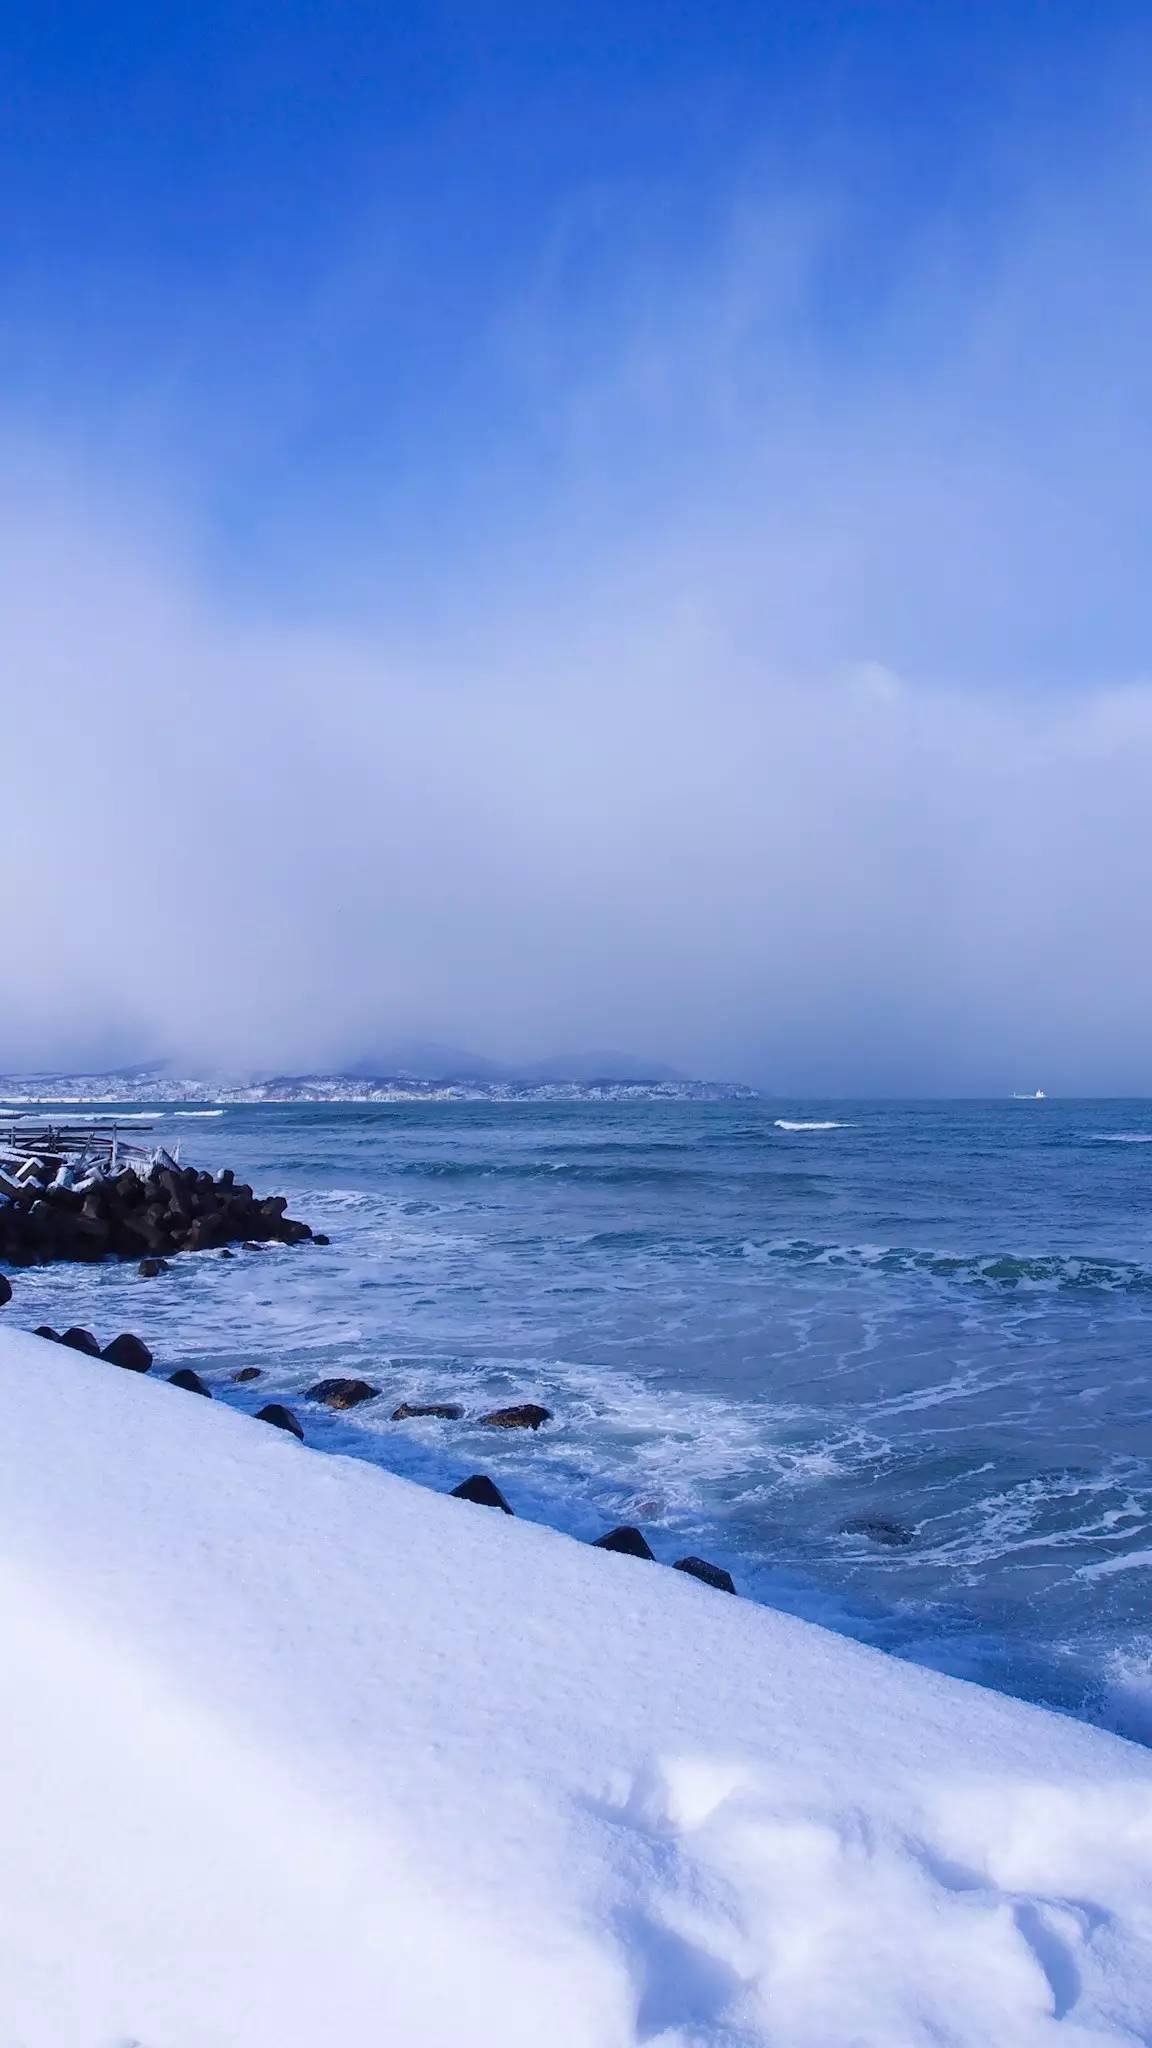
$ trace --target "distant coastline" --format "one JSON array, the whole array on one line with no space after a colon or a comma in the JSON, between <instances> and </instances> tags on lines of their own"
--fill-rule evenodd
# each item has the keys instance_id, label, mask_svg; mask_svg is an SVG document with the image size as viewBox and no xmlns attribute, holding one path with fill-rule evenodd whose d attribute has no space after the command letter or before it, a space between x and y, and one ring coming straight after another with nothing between
<instances>
[{"instance_id":1,"label":"distant coastline","mask_svg":"<svg viewBox=\"0 0 1152 2048\"><path fill-rule=\"evenodd\" d=\"M208 1104L219 1107L261 1104L359 1104L451 1101L553 1103L672 1102L721 1103L760 1099L760 1091L747 1084L688 1079L602 1077L588 1080L449 1077L430 1079L404 1074L372 1076L332 1074L284 1075L263 1080L229 1084L158 1073L0 1076L0 1109L158 1104Z\"/></svg>"}]
</instances>

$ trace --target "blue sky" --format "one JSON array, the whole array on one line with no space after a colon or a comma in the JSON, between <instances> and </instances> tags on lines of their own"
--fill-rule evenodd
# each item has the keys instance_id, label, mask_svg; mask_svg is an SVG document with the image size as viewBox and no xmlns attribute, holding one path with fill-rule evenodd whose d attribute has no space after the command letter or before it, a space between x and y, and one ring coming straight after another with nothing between
<instances>
[{"instance_id":1,"label":"blue sky","mask_svg":"<svg viewBox=\"0 0 1152 2048\"><path fill-rule=\"evenodd\" d=\"M889 1L606 5L72 4L10 6L0 40L0 475L10 742L43 744L45 705L66 713L77 775L144 771L133 733L171 744L148 696L180 636L199 663L183 684L182 718L232 733L247 772L179 746L185 800L292 831L310 772L329 790L362 773L360 841L314 788L325 888L295 893L272 1033L240 912L210 931L182 909L171 943L218 954L223 996L203 1027L206 1054L307 1058L414 1031L540 1054L581 1039L812 1083L889 1086L892 1043L927 1087L1033 1079L1140 1081L1147 1014L1117 919L1102 933L1092 905L1148 871L1139 772L1114 770L1146 731L1150 149L1144 112L1152 39L1146 6ZM119 857L110 849L83 917L67 906L68 862L15 917L54 927L54 966L0 1059L68 1038L58 1022L93 969ZM1067 907L1097 965L1098 999L1055 1031ZM127 1040L175 1029L146 984L96 1004ZM966 921L1007 860L1013 871L984 928ZM717 998L668 1021L706 963ZM1007 788L997 758L1064 763ZM414 815L412 779L432 761L445 786ZM589 722L615 745L581 758ZM846 1001L869 1030L844 1036ZM958 1036L957 989L975 1005Z\"/></svg>"},{"instance_id":2,"label":"blue sky","mask_svg":"<svg viewBox=\"0 0 1152 2048\"><path fill-rule=\"evenodd\" d=\"M562 543L586 482L555 419L555 389L611 361L644 307L708 297L735 217L764 205L811 211L819 241L792 302L763 308L764 354L841 392L876 378L939 374L955 320L993 284L1028 211L1080 156L1090 177L1127 123L1136 135L1140 68L1152 55L1147 9L1073 4L954 5L950 0L554 6L309 4L153 6L105 4L9 7L3 39L4 386L9 405L154 480L159 469L227 573L309 596L316 605L348 602L359 563L376 590L394 564L401 587L502 537L549 530ZM328 580L353 558L346 588Z\"/></svg>"}]
</instances>

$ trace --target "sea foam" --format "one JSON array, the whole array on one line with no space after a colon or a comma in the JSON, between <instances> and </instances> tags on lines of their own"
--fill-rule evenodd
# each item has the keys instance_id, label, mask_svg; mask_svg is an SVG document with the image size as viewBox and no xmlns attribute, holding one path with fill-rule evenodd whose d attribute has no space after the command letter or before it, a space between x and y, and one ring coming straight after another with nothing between
<instances>
[{"instance_id":1,"label":"sea foam","mask_svg":"<svg viewBox=\"0 0 1152 2048\"><path fill-rule=\"evenodd\" d=\"M845 1127L838 1121L826 1120L797 1121L782 1119L776 1119L774 1127L787 1132L824 1131L839 1129Z\"/></svg>"}]
</instances>

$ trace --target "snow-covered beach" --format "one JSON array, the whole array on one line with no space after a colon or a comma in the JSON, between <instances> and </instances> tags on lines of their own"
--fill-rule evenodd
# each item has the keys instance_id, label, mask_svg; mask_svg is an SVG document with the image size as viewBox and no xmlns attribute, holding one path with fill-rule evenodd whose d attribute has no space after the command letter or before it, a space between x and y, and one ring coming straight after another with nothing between
<instances>
[{"instance_id":1,"label":"snow-covered beach","mask_svg":"<svg viewBox=\"0 0 1152 2048\"><path fill-rule=\"evenodd\" d=\"M0 1970L0 2040L26 2048L360 2048L360 2044L584 2048L850 2048L1152 2041L1152 1757L1113 1736L898 1661L662 1569L419 1487L354 1460L315 1453L246 1416L16 1331L8 1309L0 1336L0 1504L7 1669L3 1730L5 1845Z\"/></svg>"}]
</instances>

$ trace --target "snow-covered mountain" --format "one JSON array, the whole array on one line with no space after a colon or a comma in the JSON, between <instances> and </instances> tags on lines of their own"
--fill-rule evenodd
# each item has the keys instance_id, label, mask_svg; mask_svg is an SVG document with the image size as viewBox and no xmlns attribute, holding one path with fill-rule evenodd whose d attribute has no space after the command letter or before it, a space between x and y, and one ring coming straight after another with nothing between
<instances>
[{"instance_id":1,"label":"snow-covered mountain","mask_svg":"<svg viewBox=\"0 0 1152 2048\"><path fill-rule=\"evenodd\" d=\"M180 1072L168 1065L138 1067L100 1074L0 1074L0 1107L39 1104L202 1102L215 1104L267 1102L350 1102L444 1100L626 1101L647 1100L728 1101L754 1098L758 1091L744 1084L670 1077L666 1071L618 1074L609 1067L591 1068L586 1076L541 1071L525 1074L509 1071L420 1074L399 1067L240 1078L207 1078Z\"/></svg>"}]
</instances>

